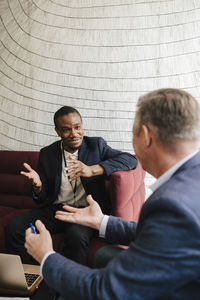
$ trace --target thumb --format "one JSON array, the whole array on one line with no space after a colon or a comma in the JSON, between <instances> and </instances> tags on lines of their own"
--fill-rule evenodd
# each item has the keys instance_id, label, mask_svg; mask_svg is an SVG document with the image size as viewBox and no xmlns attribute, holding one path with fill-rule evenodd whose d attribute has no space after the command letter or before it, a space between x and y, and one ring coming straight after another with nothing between
<instances>
[{"instance_id":1,"label":"thumb","mask_svg":"<svg viewBox=\"0 0 200 300\"><path fill-rule=\"evenodd\" d=\"M35 223L36 226L39 233L41 233L45 231L46 229L45 225L39 220L38 219Z\"/></svg>"},{"instance_id":2,"label":"thumb","mask_svg":"<svg viewBox=\"0 0 200 300\"><path fill-rule=\"evenodd\" d=\"M89 205L91 205L95 202L94 201L91 195L89 195L86 197L86 201L87 201Z\"/></svg>"}]
</instances>

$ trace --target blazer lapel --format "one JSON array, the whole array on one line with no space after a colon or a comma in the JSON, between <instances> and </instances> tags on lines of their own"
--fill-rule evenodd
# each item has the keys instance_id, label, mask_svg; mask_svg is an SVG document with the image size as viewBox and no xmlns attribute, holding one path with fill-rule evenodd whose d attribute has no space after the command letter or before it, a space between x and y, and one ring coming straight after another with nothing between
<instances>
[{"instance_id":1,"label":"blazer lapel","mask_svg":"<svg viewBox=\"0 0 200 300\"><path fill-rule=\"evenodd\" d=\"M78 160L79 160L85 164L86 164L87 166L88 162L89 149L85 141L85 139L83 139L81 146L78 152ZM83 177L80 177L82 184L85 190L87 189L87 183L88 179Z\"/></svg>"},{"instance_id":2,"label":"blazer lapel","mask_svg":"<svg viewBox=\"0 0 200 300\"><path fill-rule=\"evenodd\" d=\"M61 142L58 142L56 145L56 146L54 150L55 164L54 163L55 167L55 185L56 195L59 192L61 181L62 163L62 155L61 146Z\"/></svg>"},{"instance_id":3,"label":"blazer lapel","mask_svg":"<svg viewBox=\"0 0 200 300\"><path fill-rule=\"evenodd\" d=\"M85 141L85 139L83 139L81 146L78 152L78 160L79 160L84 163L86 163L88 161L88 157L89 151L88 147Z\"/></svg>"}]
</instances>

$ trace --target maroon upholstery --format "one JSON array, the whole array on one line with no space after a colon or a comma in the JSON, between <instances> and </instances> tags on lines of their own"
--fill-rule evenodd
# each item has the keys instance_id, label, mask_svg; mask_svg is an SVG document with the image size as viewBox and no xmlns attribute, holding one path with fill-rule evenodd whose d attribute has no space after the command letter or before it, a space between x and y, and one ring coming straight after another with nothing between
<instances>
[{"instance_id":1,"label":"maroon upholstery","mask_svg":"<svg viewBox=\"0 0 200 300\"><path fill-rule=\"evenodd\" d=\"M37 163L39 152L21 151L0 151L0 252L6 252L4 238L4 227L10 219L27 211L36 206L31 196L31 186L27 179L24 176L20 175L20 171L23 170L23 163L26 162L31 165L32 169L37 169ZM139 164L136 170L126 171L120 171L112 174L106 183L111 204L111 214L117 216L130 220L137 220L145 198L145 192L144 179L145 173ZM92 265L93 258L95 253L101 246L105 245L105 241L101 238L95 237L91 242L88 252L88 264ZM52 236L55 250L61 252L63 240L63 234L55 234Z\"/></svg>"}]
</instances>

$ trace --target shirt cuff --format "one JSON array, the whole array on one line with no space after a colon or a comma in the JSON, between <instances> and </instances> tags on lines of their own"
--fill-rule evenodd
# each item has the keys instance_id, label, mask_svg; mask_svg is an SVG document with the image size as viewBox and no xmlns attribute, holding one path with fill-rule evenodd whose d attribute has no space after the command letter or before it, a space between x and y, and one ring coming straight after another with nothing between
<instances>
[{"instance_id":1,"label":"shirt cuff","mask_svg":"<svg viewBox=\"0 0 200 300\"><path fill-rule=\"evenodd\" d=\"M42 271L44 263L48 257L50 255L56 252L54 251L50 250L52 251L48 251L43 258L40 266L40 273L43 277Z\"/></svg>"},{"instance_id":2,"label":"shirt cuff","mask_svg":"<svg viewBox=\"0 0 200 300\"><path fill-rule=\"evenodd\" d=\"M99 233L99 237L105 238L105 234L107 225L109 218L109 216L108 215L104 215L103 219L100 226Z\"/></svg>"}]
</instances>

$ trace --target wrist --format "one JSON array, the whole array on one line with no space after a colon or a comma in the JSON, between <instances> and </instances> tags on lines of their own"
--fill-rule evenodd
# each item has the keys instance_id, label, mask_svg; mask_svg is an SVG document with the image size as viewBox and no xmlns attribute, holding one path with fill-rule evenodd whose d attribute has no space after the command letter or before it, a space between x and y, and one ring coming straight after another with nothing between
<instances>
[{"instance_id":1,"label":"wrist","mask_svg":"<svg viewBox=\"0 0 200 300\"><path fill-rule=\"evenodd\" d=\"M48 250L45 251L40 253L40 256L39 254L37 260L40 264L44 263L44 262L47 258L48 256L56 252L52 249Z\"/></svg>"},{"instance_id":2,"label":"wrist","mask_svg":"<svg viewBox=\"0 0 200 300\"><path fill-rule=\"evenodd\" d=\"M90 166L91 172L92 175L90 176L96 176L104 174L104 169L101 165L97 164L97 165Z\"/></svg>"},{"instance_id":3,"label":"wrist","mask_svg":"<svg viewBox=\"0 0 200 300\"><path fill-rule=\"evenodd\" d=\"M95 229L99 231L101 226L102 220L103 222L104 214L101 214L97 219Z\"/></svg>"},{"instance_id":4,"label":"wrist","mask_svg":"<svg viewBox=\"0 0 200 300\"><path fill-rule=\"evenodd\" d=\"M41 192L42 188L41 186L37 186L33 185L33 190L35 194L39 194Z\"/></svg>"}]
</instances>

